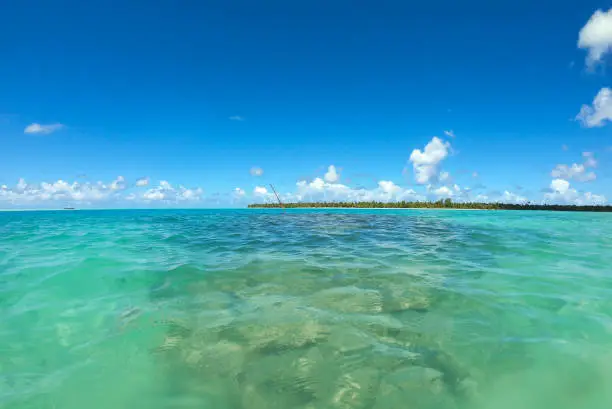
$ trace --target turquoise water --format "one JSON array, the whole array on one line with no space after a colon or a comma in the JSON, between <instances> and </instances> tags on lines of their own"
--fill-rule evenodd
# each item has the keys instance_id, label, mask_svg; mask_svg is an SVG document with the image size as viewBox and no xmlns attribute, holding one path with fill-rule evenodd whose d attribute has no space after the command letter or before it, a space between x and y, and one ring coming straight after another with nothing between
<instances>
[{"instance_id":1,"label":"turquoise water","mask_svg":"<svg viewBox=\"0 0 612 409\"><path fill-rule=\"evenodd\" d=\"M276 409L284 408L467 409L612 408L612 214L419 210L265 210L200 210L190 211L0 212L0 408L215 408Z\"/></svg>"}]
</instances>

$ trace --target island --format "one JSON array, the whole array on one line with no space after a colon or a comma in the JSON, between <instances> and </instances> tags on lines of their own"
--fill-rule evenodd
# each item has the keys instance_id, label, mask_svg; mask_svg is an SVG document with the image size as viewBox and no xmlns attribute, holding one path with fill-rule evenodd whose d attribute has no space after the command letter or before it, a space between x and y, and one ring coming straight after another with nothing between
<instances>
[{"instance_id":1,"label":"island","mask_svg":"<svg viewBox=\"0 0 612 409\"><path fill-rule=\"evenodd\" d=\"M376 209L453 209L476 210L528 210L561 211L600 212L612 212L612 205L573 205L551 204L537 204L529 202L521 204L515 203L494 203L472 202L455 202L449 199L434 201L409 201L385 202L371 201L349 202L334 201L330 202L304 202L282 203L277 202L250 204L247 208L353 208Z\"/></svg>"}]
</instances>

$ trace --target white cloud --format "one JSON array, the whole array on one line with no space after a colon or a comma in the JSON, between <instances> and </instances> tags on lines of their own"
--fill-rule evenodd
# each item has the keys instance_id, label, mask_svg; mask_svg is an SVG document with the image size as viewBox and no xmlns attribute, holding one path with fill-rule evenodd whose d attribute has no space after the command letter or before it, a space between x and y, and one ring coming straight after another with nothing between
<instances>
[{"instance_id":1,"label":"white cloud","mask_svg":"<svg viewBox=\"0 0 612 409\"><path fill-rule=\"evenodd\" d=\"M257 186L254 189L254 194L257 195L268 195L268 192L266 188L265 187Z\"/></svg>"},{"instance_id":2,"label":"white cloud","mask_svg":"<svg viewBox=\"0 0 612 409\"><path fill-rule=\"evenodd\" d=\"M240 198L245 196L246 194L246 192L242 189L238 187L236 187L233 192L235 197L236 197Z\"/></svg>"},{"instance_id":3,"label":"white cloud","mask_svg":"<svg viewBox=\"0 0 612 409\"><path fill-rule=\"evenodd\" d=\"M166 196L165 195L162 190L152 189L143 194L143 199L150 201L157 201L164 200Z\"/></svg>"},{"instance_id":4,"label":"white cloud","mask_svg":"<svg viewBox=\"0 0 612 409\"><path fill-rule=\"evenodd\" d=\"M427 192L431 195L435 196L435 199L449 198L453 198L458 201L470 201L471 188L462 188L457 184L451 184L453 185L448 185L436 187L432 185L427 185Z\"/></svg>"},{"instance_id":5,"label":"white cloud","mask_svg":"<svg viewBox=\"0 0 612 409\"><path fill-rule=\"evenodd\" d=\"M20 178L16 186L17 191L24 191L27 187L28 186L24 178Z\"/></svg>"},{"instance_id":6,"label":"white cloud","mask_svg":"<svg viewBox=\"0 0 612 409\"><path fill-rule=\"evenodd\" d=\"M569 190L570 184L567 180L561 179L554 179L551 183L550 187L554 192L562 194L566 193Z\"/></svg>"},{"instance_id":7,"label":"white cloud","mask_svg":"<svg viewBox=\"0 0 612 409\"><path fill-rule=\"evenodd\" d=\"M70 183L60 179L54 182L42 182L39 184L28 184L22 177L13 189L8 187L0 191L0 204L6 204L18 206L27 205L35 207L44 203L55 201L83 203L90 203L102 201L115 197L115 193L106 185L101 182L95 183L84 183L74 182Z\"/></svg>"},{"instance_id":8,"label":"white cloud","mask_svg":"<svg viewBox=\"0 0 612 409\"><path fill-rule=\"evenodd\" d=\"M586 192L583 196L583 202L584 204L597 205L604 205L607 201L605 196L601 195L594 194L590 192Z\"/></svg>"},{"instance_id":9,"label":"white cloud","mask_svg":"<svg viewBox=\"0 0 612 409\"><path fill-rule=\"evenodd\" d=\"M605 87L600 90L594 99L591 106L585 104L581 107L580 111L576 117L576 120L580 121L582 125L590 128L603 126L608 121L612 121L612 89Z\"/></svg>"},{"instance_id":10,"label":"white cloud","mask_svg":"<svg viewBox=\"0 0 612 409\"><path fill-rule=\"evenodd\" d=\"M237 115L233 116L230 116L229 119L233 121L244 121L245 119L244 117Z\"/></svg>"},{"instance_id":11,"label":"white cloud","mask_svg":"<svg viewBox=\"0 0 612 409\"><path fill-rule=\"evenodd\" d=\"M456 138L454 137L456 136L453 130L445 130L444 133L447 136L452 138Z\"/></svg>"},{"instance_id":12,"label":"white cloud","mask_svg":"<svg viewBox=\"0 0 612 409\"><path fill-rule=\"evenodd\" d=\"M113 190L123 190L126 188L126 184L125 179L123 176L118 176L117 179L112 182L111 181L110 188Z\"/></svg>"},{"instance_id":13,"label":"white cloud","mask_svg":"<svg viewBox=\"0 0 612 409\"><path fill-rule=\"evenodd\" d=\"M262 168L258 167L252 167L250 170L250 174L253 176L262 176L264 172Z\"/></svg>"},{"instance_id":14,"label":"white cloud","mask_svg":"<svg viewBox=\"0 0 612 409\"><path fill-rule=\"evenodd\" d=\"M504 203L521 204L525 203L529 200L525 197L506 190L502 195L502 196L497 199L496 202Z\"/></svg>"},{"instance_id":15,"label":"white cloud","mask_svg":"<svg viewBox=\"0 0 612 409\"><path fill-rule=\"evenodd\" d=\"M585 165L575 163L570 166L562 164L556 166L551 173L551 177L557 178L574 179L585 182L595 180L596 176L594 172L587 172Z\"/></svg>"},{"instance_id":16,"label":"white cloud","mask_svg":"<svg viewBox=\"0 0 612 409\"><path fill-rule=\"evenodd\" d=\"M119 176L109 183L97 182L69 182L61 179L53 182L28 183L22 178L12 187L4 185L0 190L0 207L29 207L33 208L46 207L61 207L70 204L82 206L96 205L109 206L127 200L134 202L141 201L145 202L162 201L166 203L193 202L200 200L203 194L202 188L187 188L181 185L174 187L167 181L161 181L159 186L149 189L141 193L127 191L125 177Z\"/></svg>"},{"instance_id":17,"label":"white cloud","mask_svg":"<svg viewBox=\"0 0 612 409\"><path fill-rule=\"evenodd\" d=\"M449 198L453 196L454 194L453 190L452 190L447 186L442 186L438 188L431 191L438 197L445 197Z\"/></svg>"},{"instance_id":18,"label":"white cloud","mask_svg":"<svg viewBox=\"0 0 612 409\"><path fill-rule=\"evenodd\" d=\"M569 181L562 179L554 179L550 185L551 192L544 195L544 201L548 203L570 204L579 205L601 205L606 203L606 198L602 195L598 195L588 192L581 194L575 189L571 187Z\"/></svg>"},{"instance_id":19,"label":"white cloud","mask_svg":"<svg viewBox=\"0 0 612 409\"><path fill-rule=\"evenodd\" d=\"M583 28L579 31L578 47L587 50L588 54L586 60L587 67L592 67L596 64L601 61L605 54L609 52L612 45L612 8L606 12L598 10L593 14Z\"/></svg>"},{"instance_id":20,"label":"white cloud","mask_svg":"<svg viewBox=\"0 0 612 409\"><path fill-rule=\"evenodd\" d=\"M149 185L150 181L150 178L148 177L138 178L135 184L136 186L141 187Z\"/></svg>"},{"instance_id":21,"label":"white cloud","mask_svg":"<svg viewBox=\"0 0 612 409\"><path fill-rule=\"evenodd\" d=\"M583 152L582 155L585 159L584 167L596 167L597 165L597 161L595 160L593 152Z\"/></svg>"},{"instance_id":22,"label":"white cloud","mask_svg":"<svg viewBox=\"0 0 612 409\"><path fill-rule=\"evenodd\" d=\"M334 165L330 165L327 172L325 173L324 178L325 181L331 183L335 183L339 181L340 177L339 173L337 171L335 166Z\"/></svg>"},{"instance_id":23,"label":"white cloud","mask_svg":"<svg viewBox=\"0 0 612 409\"><path fill-rule=\"evenodd\" d=\"M29 134L49 134L61 129L65 126L59 123L43 125L37 123L33 123L24 128L24 133Z\"/></svg>"},{"instance_id":24,"label":"white cloud","mask_svg":"<svg viewBox=\"0 0 612 409\"><path fill-rule=\"evenodd\" d=\"M379 181L377 187L372 189L354 188L348 186L340 183L330 183L325 181L321 178L315 178L312 182L300 181L296 183L297 190L295 194L286 194L281 196L284 201L366 201L381 201L385 202L407 200L425 200L424 196L417 194L413 189L407 189L397 185L391 181Z\"/></svg>"},{"instance_id":25,"label":"white cloud","mask_svg":"<svg viewBox=\"0 0 612 409\"><path fill-rule=\"evenodd\" d=\"M142 200L149 202L157 202L176 203L189 201L190 202L201 200L204 191L200 188L191 189L180 185L176 188L171 185L168 181L163 180L159 182L159 186L149 189L141 195Z\"/></svg>"},{"instance_id":26,"label":"white cloud","mask_svg":"<svg viewBox=\"0 0 612 409\"><path fill-rule=\"evenodd\" d=\"M439 181L442 182L450 182L451 180L450 173L445 171L441 171L439 175Z\"/></svg>"},{"instance_id":27,"label":"white cloud","mask_svg":"<svg viewBox=\"0 0 612 409\"><path fill-rule=\"evenodd\" d=\"M552 170L551 174L552 178L571 179L583 182L592 181L596 179L596 175L593 171L588 171L588 168L592 168L597 166L597 163L592 152L583 152L583 156L585 160L583 164L579 164L575 163L570 166L563 164L559 164Z\"/></svg>"},{"instance_id":28,"label":"white cloud","mask_svg":"<svg viewBox=\"0 0 612 409\"><path fill-rule=\"evenodd\" d=\"M448 155L450 144L434 136L430 142L426 145L424 150L415 149L411 154L409 160L412 162L415 173L415 180L420 184L432 183L438 180L438 169L439 165Z\"/></svg>"}]
</instances>

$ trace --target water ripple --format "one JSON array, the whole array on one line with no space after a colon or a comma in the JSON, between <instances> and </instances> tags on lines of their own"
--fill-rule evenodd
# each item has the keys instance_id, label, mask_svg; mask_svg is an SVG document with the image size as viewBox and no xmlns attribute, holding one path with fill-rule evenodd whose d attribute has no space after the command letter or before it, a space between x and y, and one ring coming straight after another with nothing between
<instances>
[{"instance_id":1,"label":"water ripple","mask_svg":"<svg viewBox=\"0 0 612 409\"><path fill-rule=\"evenodd\" d=\"M562 214L542 212L342 211L207 210L203 211L0 212L0 406L14 408L202 407L219 408L396 408L410 402L413 408L501 408L521 390L524 396L514 405L529 408L609 407L612 402L612 356L607 352L612 341L612 218L608 215Z\"/></svg>"}]
</instances>

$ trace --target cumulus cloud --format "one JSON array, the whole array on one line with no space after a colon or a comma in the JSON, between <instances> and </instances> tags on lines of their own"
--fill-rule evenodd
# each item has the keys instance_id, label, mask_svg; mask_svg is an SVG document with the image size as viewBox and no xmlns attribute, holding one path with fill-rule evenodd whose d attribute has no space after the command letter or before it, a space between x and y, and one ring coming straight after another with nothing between
<instances>
[{"instance_id":1,"label":"cumulus cloud","mask_svg":"<svg viewBox=\"0 0 612 409\"><path fill-rule=\"evenodd\" d=\"M257 195L263 196L268 195L268 190L264 187L260 186L256 186L254 189L254 194Z\"/></svg>"},{"instance_id":2,"label":"cumulus cloud","mask_svg":"<svg viewBox=\"0 0 612 409\"><path fill-rule=\"evenodd\" d=\"M312 182L302 181L297 182L296 187L296 193L292 193L283 195L283 200L288 201L292 200L299 201L382 201L387 202L391 201L412 200L425 200L424 196L417 194L413 189L407 189L397 185L393 182L383 180L378 182L377 187L372 189L358 188L353 188L340 183L331 183L317 177Z\"/></svg>"},{"instance_id":3,"label":"cumulus cloud","mask_svg":"<svg viewBox=\"0 0 612 409\"><path fill-rule=\"evenodd\" d=\"M149 185L150 181L150 178L148 177L145 177L137 179L135 185L139 187L141 187Z\"/></svg>"},{"instance_id":4,"label":"cumulus cloud","mask_svg":"<svg viewBox=\"0 0 612 409\"><path fill-rule=\"evenodd\" d=\"M590 128L595 127L600 127L606 124L607 122L612 120L612 89L605 87L598 92L593 101L591 106L584 104L581 108L575 119L581 122L583 126Z\"/></svg>"},{"instance_id":5,"label":"cumulus cloud","mask_svg":"<svg viewBox=\"0 0 612 409\"><path fill-rule=\"evenodd\" d=\"M339 181L340 177L339 173L337 171L335 166L334 165L330 165L327 172L325 173L324 178L325 181L331 183L335 183Z\"/></svg>"},{"instance_id":6,"label":"cumulus cloud","mask_svg":"<svg viewBox=\"0 0 612 409\"><path fill-rule=\"evenodd\" d=\"M23 192L28 186L24 178L20 178L16 186L16 190L19 192Z\"/></svg>"},{"instance_id":7,"label":"cumulus cloud","mask_svg":"<svg viewBox=\"0 0 612 409\"><path fill-rule=\"evenodd\" d=\"M604 56L610 51L612 44L612 9L606 11L598 10L592 15L585 25L579 32L578 47L587 50L586 65L591 68L603 59Z\"/></svg>"},{"instance_id":8,"label":"cumulus cloud","mask_svg":"<svg viewBox=\"0 0 612 409\"><path fill-rule=\"evenodd\" d=\"M135 195L135 199L141 199L147 202L160 202L173 203L197 201L201 200L204 191L200 188L187 188L181 185L174 187L167 181L161 180L158 186L151 188L144 192L141 196Z\"/></svg>"},{"instance_id":9,"label":"cumulus cloud","mask_svg":"<svg viewBox=\"0 0 612 409\"><path fill-rule=\"evenodd\" d=\"M450 183L452 179L449 172L443 171L439 173L439 181L441 182Z\"/></svg>"},{"instance_id":10,"label":"cumulus cloud","mask_svg":"<svg viewBox=\"0 0 612 409\"><path fill-rule=\"evenodd\" d=\"M446 197L447 198L451 198L454 194L453 190L452 190L447 186L442 186L432 190L431 192L437 196L442 198Z\"/></svg>"},{"instance_id":11,"label":"cumulus cloud","mask_svg":"<svg viewBox=\"0 0 612 409\"><path fill-rule=\"evenodd\" d=\"M44 125L37 123L33 123L24 128L24 133L29 134L49 134L61 129L65 126L59 123L49 124Z\"/></svg>"},{"instance_id":12,"label":"cumulus cloud","mask_svg":"<svg viewBox=\"0 0 612 409\"><path fill-rule=\"evenodd\" d=\"M107 185L101 182L93 183L88 182L84 183L74 182L70 183L61 179L54 182L27 183L22 177L13 188L4 185L0 192L0 205L28 206L37 207L46 203L55 201L85 203L97 202L107 200L116 197L116 193Z\"/></svg>"},{"instance_id":13,"label":"cumulus cloud","mask_svg":"<svg viewBox=\"0 0 612 409\"><path fill-rule=\"evenodd\" d=\"M176 188L166 181L162 181L159 186L147 190L143 192L128 192L128 188L124 177L120 176L108 183L100 182L69 182L62 179L52 182L29 183L22 178L12 187L5 185L0 189L0 207L52 208L63 207L70 204L87 207L95 205L104 207L111 206L127 201L134 203L138 202L149 203L154 201L167 203L192 202L200 200L203 193L201 188L190 189L180 185Z\"/></svg>"},{"instance_id":14,"label":"cumulus cloud","mask_svg":"<svg viewBox=\"0 0 612 409\"><path fill-rule=\"evenodd\" d=\"M596 174L592 171L588 171L589 168L597 167L597 162L592 152L583 152L584 163L580 164L574 163L571 165L559 164L552 170L551 175L554 178L574 180L585 182L596 180Z\"/></svg>"},{"instance_id":15,"label":"cumulus cloud","mask_svg":"<svg viewBox=\"0 0 612 409\"><path fill-rule=\"evenodd\" d=\"M229 119L233 121L244 121L245 119L244 117L237 115L233 115L235 116L230 116Z\"/></svg>"},{"instance_id":16,"label":"cumulus cloud","mask_svg":"<svg viewBox=\"0 0 612 409\"><path fill-rule=\"evenodd\" d=\"M606 199L604 195L599 195L588 192L581 194L576 189L572 188L569 181L560 178L552 180L549 192L544 195L544 201L548 203L570 204L579 205L601 205L606 203Z\"/></svg>"},{"instance_id":17,"label":"cumulus cloud","mask_svg":"<svg viewBox=\"0 0 612 409\"><path fill-rule=\"evenodd\" d=\"M111 182L110 187L113 190L124 190L126 187L126 182L124 177L122 176L118 176L115 180Z\"/></svg>"},{"instance_id":18,"label":"cumulus cloud","mask_svg":"<svg viewBox=\"0 0 612 409\"><path fill-rule=\"evenodd\" d=\"M238 198L244 197L246 194L246 192L242 189L238 187L236 187L233 192L234 196Z\"/></svg>"},{"instance_id":19,"label":"cumulus cloud","mask_svg":"<svg viewBox=\"0 0 612 409\"><path fill-rule=\"evenodd\" d=\"M570 184L567 180L561 179L554 179L551 183L550 188L555 192L562 194L566 193L569 190Z\"/></svg>"},{"instance_id":20,"label":"cumulus cloud","mask_svg":"<svg viewBox=\"0 0 612 409\"><path fill-rule=\"evenodd\" d=\"M427 185L427 191L429 195L430 199L440 199L451 198L456 201L466 202L470 200L471 189L467 187L465 188L460 187L458 184L448 184L446 185L437 187L432 185Z\"/></svg>"},{"instance_id":21,"label":"cumulus cloud","mask_svg":"<svg viewBox=\"0 0 612 409\"><path fill-rule=\"evenodd\" d=\"M448 142L444 142L439 138L434 136L430 142L425 146L424 150L414 149L411 154L409 160L413 164L413 168L415 173L415 181L420 184L433 183L437 181L439 164L448 156L450 145Z\"/></svg>"},{"instance_id":22,"label":"cumulus cloud","mask_svg":"<svg viewBox=\"0 0 612 409\"><path fill-rule=\"evenodd\" d=\"M250 170L250 174L253 176L258 176L256 177L262 176L264 172L262 168L258 167L252 167Z\"/></svg>"},{"instance_id":23,"label":"cumulus cloud","mask_svg":"<svg viewBox=\"0 0 612 409\"><path fill-rule=\"evenodd\" d=\"M523 204L529 201L528 200L527 198L523 196L506 190L503 193L496 201L502 203Z\"/></svg>"}]
</instances>

